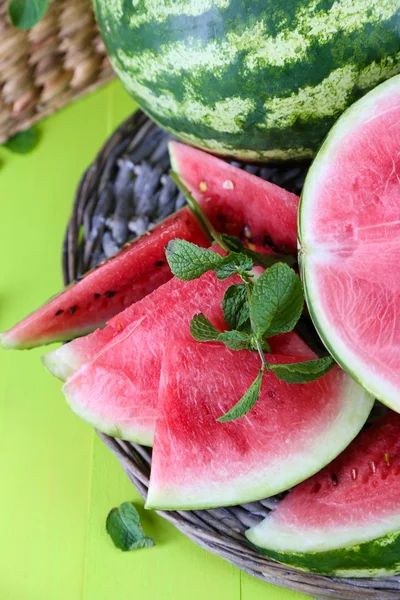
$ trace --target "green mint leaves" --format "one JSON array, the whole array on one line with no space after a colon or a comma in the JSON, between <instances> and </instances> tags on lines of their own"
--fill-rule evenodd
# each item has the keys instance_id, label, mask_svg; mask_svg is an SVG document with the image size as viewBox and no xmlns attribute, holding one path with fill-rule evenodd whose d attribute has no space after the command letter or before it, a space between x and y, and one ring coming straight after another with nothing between
<instances>
[{"instance_id":1,"label":"green mint leaves","mask_svg":"<svg viewBox=\"0 0 400 600\"><path fill-rule=\"evenodd\" d=\"M49 4L49 0L9 0L8 7L8 13L11 24L16 28L24 30L29 29L39 22L46 12Z\"/></svg>"},{"instance_id":2,"label":"green mint leaves","mask_svg":"<svg viewBox=\"0 0 400 600\"><path fill-rule=\"evenodd\" d=\"M38 134L36 130L32 128L20 132L15 135L1 145L14 153L19 154L27 154L37 145L38 141Z\"/></svg>"},{"instance_id":3,"label":"green mint leaves","mask_svg":"<svg viewBox=\"0 0 400 600\"><path fill-rule=\"evenodd\" d=\"M213 326L203 314L198 314L193 317L190 327L190 331L194 339L198 341L205 342L215 341L224 343L229 348L233 350L241 350L252 349L251 337L247 333L235 330L220 332Z\"/></svg>"},{"instance_id":4,"label":"green mint leaves","mask_svg":"<svg viewBox=\"0 0 400 600\"><path fill-rule=\"evenodd\" d=\"M113 508L108 515L106 522L106 529L112 540L115 546L123 551L127 551L154 546L154 540L146 536L140 524L139 514L131 502L124 502L117 508Z\"/></svg>"},{"instance_id":5,"label":"green mint leaves","mask_svg":"<svg viewBox=\"0 0 400 600\"><path fill-rule=\"evenodd\" d=\"M239 330L249 323L250 314L245 284L239 284L235 285L232 285L226 290L222 304L225 320L229 328Z\"/></svg>"},{"instance_id":6,"label":"green mint leaves","mask_svg":"<svg viewBox=\"0 0 400 600\"><path fill-rule=\"evenodd\" d=\"M288 383L308 383L314 381L327 373L335 364L333 359L330 356L308 361L286 364L273 364L269 365L271 371L280 379Z\"/></svg>"},{"instance_id":7,"label":"green mint leaves","mask_svg":"<svg viewBox=\"0 0 400 600\"><path fill-rule=\"evenodd\" d=\"M172 273L177 277L185 281L196 279L208 271L212 270L216 267L220 266L223 261L223 257L210 250L205 249L184 240L177 239L169 242L166 247L166 257Z\"/></svg>"},{"instance_id":8,"label":"green mint leaves","mask_svg":"<svg viewBox=\"0 0 400 600\"><path fill-rule=\"evenodd\" d=\"M255 380L242 397L230 410L220 417L218 419L219 422L229 422L237 419L248 413L258 400L261 388L263 372L263 367L259 372Z\"/></svg>"},{"instance_id":9,"label":"green mint leaves","mask_svg":"<svg viewBox=\"0 0 400 600\"><path fill-rule=\"evenodd\" d=\"M264 272L255 283L252 292L252 298L250 310L250 315L255 333L259 336L271 337L281 333L287 333L294 328L302 313L304 302L304 296L301 281L295 272L287 265L283 263L277 263Z\"/></svg>"},{"instance_id":10,"label":"green mint leaves","mask_svg":"<svg viewBox=\"0 0 400 600\"><path fill-rule=\"evenodd\" d=\"M196 279L208 271L214 271L217 277L222 280L227 278L238 272L243 271L251 270L253 266L252 260L243 254L232 252L224 257L210 250L204 249L184 240L177 239L169 242L166 248L166 257L172 273L177 277L185 281Z\"/></svg>"}]
</instances>

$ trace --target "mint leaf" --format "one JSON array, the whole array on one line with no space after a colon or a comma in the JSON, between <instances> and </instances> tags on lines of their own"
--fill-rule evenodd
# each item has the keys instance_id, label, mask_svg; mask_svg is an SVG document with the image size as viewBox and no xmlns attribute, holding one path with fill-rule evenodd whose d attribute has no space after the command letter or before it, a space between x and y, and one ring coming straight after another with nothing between
<instances>
[{"instance_id":1,"label":"mint leaf","mask_svg":"<svg viewBox=\"0 0 400 600\"><path fill-rule=\"evenodd\" d=\"M278 378L288 383L306 383L314 381L327 373L335 364L334 360L330 357L321 358L309 361L287 364L270 364L269 366Z\"/></svg>"},{"instance_id":2,"label":"mint leaf","mask_svg":"<svg viewBox=\"0 0 400 600\"><path fill-rule=\"evenodd\" d=\"M166 257L171 270L174 275L183 280L187 281L198 278L206 272L214 269L224 261L224 257L210 250L202 248L184 240L176 239L169 242L166 247Z\"/></svg>"},{"instance_id":3,"label":"mint leaf","mask_svg":"<svg viewBox=\"0 0 400 600\"><path fill-rule=\"evenodd\" d=\"M196 315L192 318L190 326L190 330L191 334L196 341L217 341L220 333L210 322L202 313Z\"/></svg>"},{"instance_id":4,"label":"mint leaf","mask_svg":"<svg viewBox=\"0 0 400 600\"><path fill-rule=\"evenodd\" d=\"M124 502L117 508L113 508L108 515L106 522L106 529L116 547L124 551L154 546L154 540L146 536L140 524L139 514L131 502Z\"/></svg>"},{"instance_id":5,"label":"mint leaf","mask_svg":"<svg viewBox=\"0 0 400 600\"><path fill-rule=\"evenodd\" d=\"M261 388L263 369L260 369L257 377L246 392L238 402L228 411L225 414L218 418L218 422L227 422L235 420L243 416L248 413L258 400Z\"/></svg>"},{"instance_id":6,"label":"mint leaf","mask_svg":"<svg viewBox=\"0 0 400 600\"><path fill-rule=\"evenodd\" d=\"M286 333L293 329L301 315L304 303L304 296L301 281L295 272L287 265L283 263L277 263L265 271L255 282L252 292L252 300L250 310L250 315L255 333L259 336L271 337L280 333Z\"/></svg>"},{"instance_id":7,"label":"mint leaf","mask_svg":"<svg viewBox=\"0 0 400 600\"><path fill-rule=\"evenodd\" d=\"M249 334L235 330L231 331L219 332L202 313L201 313L194 316L190 325L190 332L196 341L208 342L212 342L214 341L223 343L230 349L235 350L252 349L251 339Z\"/></svg>"},{"instance_id":8,"label":"mint leaf","mask_svg":"<svg viewBox=\"0 0 400 600\"><path fill-rule=\"evenodd\" d=\"M229 348L233 350L252 350L252 345L250 336L248 333L235 330L227 331L220 333L217 340L225 344Z\"/></svg>"},{"instance_id":9,"label":"mint leaf","mask_svg":"<svg viewBox=\"0 0 400 600\"><path fill-rule=\"evenodd\" d=\"M246 288L244 284L231 285L225 292L222 305L223 307L225 321L230 329L240 329L249 319L249 308L247 300Z\"/></svg>"},{"instance_id":10,"label":"mint leaf","mask_svg":"<svg viewBox=\"0 0 400 600\"><path fill-rule=\"evenodd\" d=\"M8 7L8 13L11 24L18 29L22 29L24 30L29 29L41 20L47 10L49 4L49 0L9 0Z\"/></svg>"},{"instance_id":11,"label":"mint leaf","mask_svg":"<svg viewBox=\"0 0 400 600\"><path fill-rule=\"evenodd\" d=\"M31 128L27 130L20 132L6 141L3 146L13 152L19 154L25 154L31 151L37 144L38 140L38 136L36 130Z\"/></svg>"},{"instance_id":12,"label":"mint leaf","mask_svg":"<svg viewBox=\"0 0 400 600\"><path fill-rule=\"evenodd\" d=\"M253 267L253 261L248 257L241 253L231 252L227 256L223 258L222 262L218 266L213 269L218 279L222 280L227 278L235 274L239 271L250 271Z\"/></svg>"}]
</instances>

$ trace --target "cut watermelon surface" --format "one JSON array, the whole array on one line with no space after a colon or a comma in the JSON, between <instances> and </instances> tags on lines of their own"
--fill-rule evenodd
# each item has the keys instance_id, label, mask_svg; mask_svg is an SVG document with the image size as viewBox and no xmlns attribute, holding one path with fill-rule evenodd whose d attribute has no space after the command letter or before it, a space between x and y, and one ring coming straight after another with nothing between
<instances>
[{"instance_id":1,"label":"cut watermelon surface","mask_svg":"<svg viewBox=\"0 0 400 600\"><path fill-rule=\"evenodd\" d=\"M146 507L158 509L202 509L254 501L283 491L316 472L341 452L361 429L371 409L373 400L356 382L337 367L315 382L304 384L289 384L280 380L271 372L265 373L259 400L246 416L231 422L223 423L216 421L237 402L255 379L260 367L258 353L232 351L220 344L172 341L166 349L162 368L159 397L159 409L154 442L150 484ZM273 363L297 362L300 358L268 354L268 360Z\"/></svg>"},{"instance_id":2,"label":"cut watermelon surface","mask_svg":"<svg viewBox=\"0 0 400 600\"><path fill-rule=\"evenodd\" d=\"M297 244L296 225L299 199L296 195L258 177L228 164L222 160L195 148L176 142L171 142L169 148L172 167L197 201L213 225L218 231L243 238L250 238L262 244L271 242L277 249L283 251L296 252Z\"/></svg>"},{"instance_id":3,"label":"cut watermelon surface","mask_svg":"<svg viewBox=\"0 0 400 600\"><path fill-rule=\"evenodd\" d=\"M222 301L226 288L241 280L236 276L220 282L211 271L197 280L185 282L175 278L170 281L139 302L133 305L118 317L122 330L116 326L116 318L112 320L106 328L72 342L45 357L44 361L48 369L58 377L68 379L63 389L68 402L74 412L100 430L111 435L148 445L152 444L157 413L159 379L164 348L169 339L181 337L190 342L190 321L195 314L201 312L220 330L226 329L222 309ZM273 351L291 352L306 361L316 356L295 333L271 337L270 344Z\"/></svg>"},{"instance_id":4,"label":"cut watermelon surface","mask_svg":"<svg viewBox=\"0 0 400 600\"><path fill-rule=\"evenodd\" d=\"M240 281L237 275L220 282L212 272L208 272L198 279L186 283L175 278L129 309L129 313L121 316L130 322L121 333L115 335L115 320L107 328L88 337L84 348L79 343L77 352L81 361L83 350L86 358L90 353L94 358L83 364L67 381L63 388L67 400L73 411L100 430L111 435L147 445L152 445L156 417L159 381L163 348L168 339L172 336L190 338L190 322L195 313L203 312L217 329L225 329L222 308L222 300L226 289L232 284ZM78 365L73 342L72 349L68 356L68 373ZM64 352L58 359L57 364L61 363L61 369L65 356ZM113 339L104 346L104 340L107 336Z\"/></svg>"},{"instance_id":5,"label":"cut watermelon surface","mask_svg":"<svg viewBox=\"0 0 400 600\"><path fill-rule=\"evenodd\" d=\"M170 240L178 238L187 240L203 247L209 246L209 240L188 208L184 208L161 223L151 231L126 246L114 257L106 261L90 272L81 280L72 285L41 308L30 315L10 330L0 335L0 344L6 348L28 348L83 335L96 328L102 326L112 317L133 303L139 300L170 279L172 275L165 257L165 246Z\"/></svg>"},{"instance_id":6,"label":"cut watermelon surface","mask_svg":"<svg viewBox=\"0 0 400 600\"><path fill-rule=\"evenodd\" d=\"M376 88L348 110L332 129L309 171L303 191L299 217L300 260L306 296L311 316L321 338L338 363L380 400L395 410L400 411L400 149L400 77L397 76Z\"/></svg>"},{"instance_id":7,"label":"cut watermelon surface","mask_svg":"<svg viewBox=\"0 0 400 600\"><path fill-rule=\"evenodd\" d=\"M400 415L390 412L363 433L334 461L320 472L294 489L264 521L246 533L248 539L263 552L275 560L303 569L329 575L359 577L388 576L400 573Z\"/></svg>"}]
</instances>

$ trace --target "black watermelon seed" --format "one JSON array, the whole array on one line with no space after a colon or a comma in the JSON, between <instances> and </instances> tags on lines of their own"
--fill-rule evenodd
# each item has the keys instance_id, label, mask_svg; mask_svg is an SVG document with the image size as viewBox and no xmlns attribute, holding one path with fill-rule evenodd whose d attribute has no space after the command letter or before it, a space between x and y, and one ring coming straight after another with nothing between
<instances>
[{"instance_id":1,"label":"black watermelon seed","mask_svg":"<svg viewBox=\"0 0 400 600\"><path fill-rule=\"evenodd\" d=\"M61 309L59 309L55 314L55 316L57 316L61 315L64 311Z\"/></svg>"},{"instance_id":2,"label":"black watermelon seed","mask_svg":"<svg viewBox=\"0 0 400 600\"><path fill-rule=\"evenodd\" d=\"M78 308L77 305L75 305L71 307L68 312L69 312L70 315L73 315L77 309Z\"/></svg>"},{"instance_id":3,"label":"black watermelon seed","mask_svg":"<svg viewBox=\"0 0 400 600\"><path fill-rule=\"evenodd\" d=\"M96 293L94 293L94 297L95 299L99 299L100 298L100 294Z\"/></svg>"},{"instance_id":4,"label":"black watermelon seed","mask_svg":"<svg viewBox=\"0 0 400 600\"><path fill-rule=\"evenodd\" d=\"M114 297L113 296L117 293L114 291L107 291L106 293L105 291L105 296L108 298Z\"/></svg>"},{"instance_id":5,"label":"black watermelon seed","mask_svg":"<svg viewBox=\"0 0 400 600\"><path fill-rule=\"evenodd\" d=\"M159 267L164 265L165 263L165 261L163 260L159 260L154 263L156 267Z\"/></svg>"},{"instance_id":6,"label":"black watermelon seed","mask_svg":"<svg viewBox=\"0 0 400 600\"><path fill-rule=\"evenodd\" d=\"M332 474L331 477L332 481L334 486L337 486L338 484L338 478L336 474Z\"/></svg>"}]
</instances>

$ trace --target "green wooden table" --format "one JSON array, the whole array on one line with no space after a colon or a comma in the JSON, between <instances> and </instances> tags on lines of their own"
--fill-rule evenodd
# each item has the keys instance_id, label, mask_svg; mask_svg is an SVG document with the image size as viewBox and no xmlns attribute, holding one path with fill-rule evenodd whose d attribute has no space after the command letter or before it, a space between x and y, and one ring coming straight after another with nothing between
<instances>
[{"instance_id":1,"label":"green wooden table","mask_svg":"<svg viewBox=\"0 0 400 600\"><path fill-rule=\"evenodd\" d=\"M42 350L0 352L0 600L299 600L305 596L277 588L252 578L215 556L199 548L159 517L143 509L143 503L114 457L89 426L79 420L68 408L61 393L61 385L45 371L40 362ZM61 288L60 248L74 193L80 177L107 136L133 109L133 104L116 81L105 88L69 107L40 124L41 140L39 146L27 156L16 156L1 149L0 192L0 331L9 327ZM155 538L155 548L123 554L114 548L105 532L105 519L110 509L126 500L133 500L139 509L146 532Z\"/></svg>"}]
</instances>

